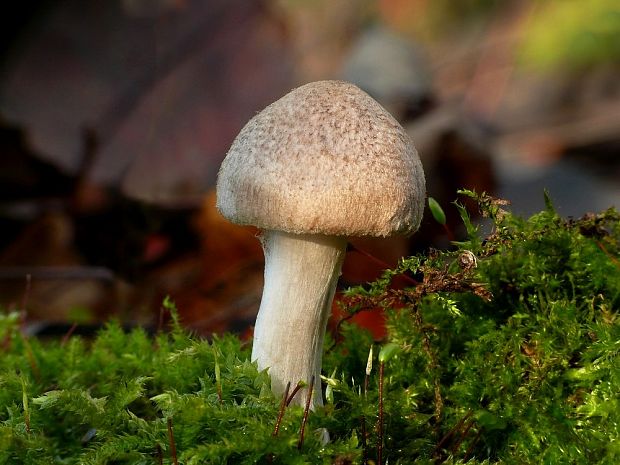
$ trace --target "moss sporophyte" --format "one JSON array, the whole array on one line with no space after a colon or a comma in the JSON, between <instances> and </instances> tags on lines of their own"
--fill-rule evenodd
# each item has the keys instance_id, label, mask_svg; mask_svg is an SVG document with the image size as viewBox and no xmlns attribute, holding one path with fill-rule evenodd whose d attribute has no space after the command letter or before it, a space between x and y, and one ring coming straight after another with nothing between
<instances>
[{"instance_id":1,"label":"moss sporophyte","mask_svg":"<svg viewBox=\"0 0 620 465\"><path fill-rule=\"evenodd\" d=\"M71 336L64 341L43 341L21 334L19 315L7 312L0 317L0 464L255 464L358 464L362 463L419 464L620 464L620 215L612 209L578 219L561 219L549 203L545 210L526 219L513 216L502 203L488 196L463 192L476 200L491 223L491 233L480 235L464 207L456 205L470 234L451 249L406 258L375 282L347 290L342 305L347 312L385 311L389 336L378 342L358 327L343 322L337 335L326 340L321 381L313 384L327 401L313 411L289 401L296 387L292 382L287 396L273 394L269 374L251 361L250 345L229 334L202 340L182 330L171 300L164 306L175 315L170 328L151 337L141 328L128 332L111 322L92 340ZM393 288L391 280L402 273L416 278L404 288Z\"/></svg>"}]
</instances>

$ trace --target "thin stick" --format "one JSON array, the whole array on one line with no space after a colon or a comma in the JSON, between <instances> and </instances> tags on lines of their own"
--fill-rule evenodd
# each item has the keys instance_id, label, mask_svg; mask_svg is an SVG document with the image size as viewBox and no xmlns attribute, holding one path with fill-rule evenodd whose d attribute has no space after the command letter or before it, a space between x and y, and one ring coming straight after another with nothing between
<instances>
[{"instance_id":1,"label":"thin stick","mask_svg":"<svg viewBox=\"0 0 620 465\"><path fill-rule=\"evenodd\" d=\"M471 420L465 425L464 430L460 432L459 437L453 446L451 450L451 451L454 456L458 450L463 442L466 438L474 424L475 423Z\"/></svg>"},{"instance_id":2,"label":"thin stick","mask_svg":"<svg viewBox=\"0 0 620 465\"><path fill-rule=\"evenodd\" d=\"M26 274L26 285L22 300L22 307L20 315L20 324L22 328L22 335L23 333L22 341L24 345L26 354L34 376L37 381L40 381L41 376L39 368L31 346L29 342L28 337L25 333L24 328L26 324L27 316L27 309L31 292L32 278L30 274Z\"/></svg>"},{"instance_id":3,"label":"thin stick","mask_svg":"<svg viewBox=\"0 0 620 465\"><path fill-rule=\"evenodd\" d=\"M31 431L29 401L27 390L26 383L23 378L21 378L22 390L22 400L24 412L24 419L27 433L30 434Z\"/></svg>"},{"instance_id":4,"label":"thin stick","mask_svg":"<svg viewBox=\"0 0 620 465\"><path fill-rule=\"evenodd\" d=\"M389 269L393 268L392 266L368 252L349 242L348 245L350 250L355 251L359 253L384 269ZM417 286L419 283L418 281L404 273L401 273L400 276L401 276L412 284Z\"/></svg>"},{"instance_id":5,"label":"thin stick","mask_svg":"<svg viewBox=\"0 0 620 465\"><path fill-rule=\"evenodd\" d=\"M172 418L169 417L167 420L167 427L170 445L170 452L172 460L174 465L178 465L177 453L176 448L173 431Z\"/></svg>"},{"instance_id":6,"label":"thin stick","mask_svg":"<svg viewBox=\"0 0 620 465\"><path fill-rule=\"evenodd\" d=\"M473 452L473 451L479 440L482 434L482 428L480 428L466 452L463 458L464 462L468 461Z\"/></svg>"},{"instance_id":7,"label":"thin stick","mask_svg":"<svg viewBox=\"0 0 620 465\"><path fill-rule=\"evenodd\" d=\"M379 366L379 407L378 430L377 460L378 465L382 465L383 447L383 426L384 416L383 393L384 369L385 363L381 362Z\"/></svg>"},{"instance_id":8,"label":"thin stick","mask_svg":"<svg viewBox=\"0 0 620 465\"><path fill-rule=\"evenodd\" d=\"M304 387L304 383L299 381L289 396L286 401L286 406L289 406L293 399L302 387Z\"/></svg>"},{"instance_id":9,"label":"thin stick","mask_svg":"<svg viewBox=\"0 0 620 465\"><path fill-rule=\"evenodd\" d=\"M279 431L280 426L284 413L285 409L287 405L287 401L291 383L289 381L286 386L285 390L280 407L280 408L276 423L272 436L277 436Z\"/></svg>"},{"instance_id":10,"label":"thin stick","mask_svg":"<svg viewBox=\"0 0 620 465\"><path fill-rule=\"evenodd\" d=\"M22 342L24 346L26 355L30 365L34 378L38 383L41 379L41 373L36 359L28 338L25 334L22 338Z\"/></svg>"},{"instance_id":11,"label":"thin stick","mask_svg":"<svg viewBox=\"0 0 620 465\"><path fill-rule=\"evenodd\" d=\"M369 352L365 373L363 388L364 398L364 407L367 403L367 394L369 385L370 375L372 371L373 353L373 346L371 345ZM366 422L365 415L361 415L361 420L362 446L362 452L363 456L362 465L367 465L368 461L367 440Z\"/></svg>"},{"instance_id":12,"label":"thin stick","mask_svg":"<svg viewBox=\"0 0 620 465\"><path fill-rule=\"evenodd\" d=\"M219 362L218 364L217 358L215 363L216 377L216 384L217 396L220 404L224 403L223 402L223 397L221 380L220 369Z\"/></svg>"},{"instance_id":13,"label":"thin stick","mask_svg":"<svg viewBox=\"0 0 620 465\"><path fill-rule=\"evenodd\" d=\"M163 465L163 451L161 446L158 442L156 445L156 450L158 462L157 461L158 465Z\"/></svg>"},{"instance_id":14,"label":"thin stick","mask_svg":"<svg viewBox=\"0 0 620 465\"><path fill-rule=\"evenodd\" d=\"M455 437L457 433L461 435L461 429L464 423L469 419L472 414L472 411L468 411L441 439L437 444L434 449L431 455L434 456L443 448L446 448L448 443ZM452 453L456 452L456 448L452 448ZM468 430L471 425L466 429Z\"/></svg>"},{"instance_id":15,"label":"thin stick","mask_svg":"<svg viewBox=\"0 0 620 465\"><path fill-rule=\"evenodd\" d=\"M216 389L219 402L221 405L223 402L222 390L221 375L221 371L218 358L218 352L214 345L212 346L214 358L214 370L216 385Z\"/></svg>"},{"instance_id":16,"label":"thin stick","mask_svg":"<svg viewBox=\"0 0 620 465\"><path fill-rule=\"evenodd\" d=\"M63 347L65 346L78 326L77 322L74 322L67 332L66 332L61 341L60 345Z\"/></svg>"},{"instance_id":17,"label":"thin stick","mask_svg":"<svg viewBox=\"0 0 620 465\"><path fill-rule=\"evenodd\" d=\"M442 224L444 230L450 242L454 242L456 240L453 232L450 227L446 224L444 224L446 223Z\"/></svg>"},{"instance_id":18,"label":"thin stick","mask_svg":"<svg viewBox=\"0 0 620 465\"><path fill-rule=\"evenodd\" d=\"M435 411L436 427L439 426L443 410L443 401L441 393L441 386L438 375L436 373L438 366L437 357L432 348L431 341L418 308L414 307L414 321L422 336L423 348L429 359L429 364L432 371L434 388Z\"/></svg>"},{"instance_id":19,"label":"thin stick","mask_svg":"<svg viewBox=\"0 0 620 465\"><path fill-rule=\"evenodd\" d=\"M614 264L620 267L620 262L612 255L611 255L600 241L595 241L595 242L597 245Z\"/></svg>"},{"instance_id":20,"label":"thin stick","mask_svg":"<svg viewBox=\"0 0 620 465\"><path fill-rule=\"evenodd\" d=\"M362 465L367 465L368 461L367 443L366 438L367 435L366 426L365 416L363 414L360 419L361 420L361 424L362 446Z\"/></svg>"},{"instance_id":21,"label":"thin stick","mask_svg":"<svg viewBox=\"0 0 620 465\"><path fill-rule=\"evenodd\" d=\"M300 431L299 441L297 446L298 450L301 450L303 444L304 438L305 427L307 422L313 390L314 385L315 381L315 376L313 375L310 382L310 386L308 388L308 393L301 426Z\"/></svg>"}]
</instances>

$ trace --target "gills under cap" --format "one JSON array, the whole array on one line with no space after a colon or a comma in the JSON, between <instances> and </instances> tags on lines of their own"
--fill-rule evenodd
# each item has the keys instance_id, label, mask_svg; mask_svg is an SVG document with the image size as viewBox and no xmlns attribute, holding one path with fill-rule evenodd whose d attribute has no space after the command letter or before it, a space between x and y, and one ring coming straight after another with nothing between
<instances>
[{"instance_id":1,"label":"gills under cap","mask_svg":"<svg viewBox=\"0 0 620 465\"><path fill-rule=\"evenodd\" d=\"M421 163L413 144L401 126L389 113L367 94L352 84L341 81L318 81L299 87L267 107L248 122L235 139L219 171L217 183L217 207L224 217L235 223L253 225L263 229L279 230L291 233L354 236L384 236L413 233L419 227L425 202L425 181Z\"/></svg>"}]
</instances>

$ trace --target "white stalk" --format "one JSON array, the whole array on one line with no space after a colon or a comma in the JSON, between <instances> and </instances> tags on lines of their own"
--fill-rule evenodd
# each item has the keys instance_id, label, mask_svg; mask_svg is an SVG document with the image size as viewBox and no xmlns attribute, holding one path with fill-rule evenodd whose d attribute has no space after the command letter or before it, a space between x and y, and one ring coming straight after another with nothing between
<instances>
[{"instance_id":1,"label":"white stalk","mask_svg":"<svg viewBox=\"0 0 620 465\"><path fill-rule=\"evenodd\" d=\"M282 395L289 381L292 390L300 380L308 385L314 374L315 378L311 407L322 405L321 382L320 378L324 337L337 282L341 269L346 247L346 239L342 237L320 235L294 234L266 230L261 237L265 258L265 280L262 299L255 326L252 359L256 361L260 370L268 367L272 382L272 390L277 395ZM296 403L304 405L308 390L304 388L295 398Z\"/></svg>"}]
</instances>

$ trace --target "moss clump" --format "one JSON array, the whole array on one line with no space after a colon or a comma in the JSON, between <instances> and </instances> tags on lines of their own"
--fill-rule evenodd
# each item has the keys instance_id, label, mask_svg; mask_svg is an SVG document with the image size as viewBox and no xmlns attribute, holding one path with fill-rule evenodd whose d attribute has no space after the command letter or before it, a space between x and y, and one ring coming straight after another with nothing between
<instances>
[{"instance_id":1,"label":"moss clump","mask_svg":"<svg viewBox=\"0 0 620 465\"><path fill-rule=\"evenodd\" d=\"M484 195L462 192L474 198L492 223L492 233L484 239L469 221L466 210L457 204L470 236L454 250L407 258L376 282L347 291L345 304L350 313L383 307L388 315L389 338L379 344L358 327L342 324L336 342L328 341L324 364L326 406L310 414L301 447L299 443L303 408L291 406L284 411L277 435L273 435L282 402L270 393L268 376L249 362L249 347L231 335L207 341L187 335L175 320L170 332L150 337L140 330L125 332L111 323L92 342L73 337L63 342L43 342L20 335L17 315L0 316L0 464L73 464L362 463L365 457L372 461L381 442L383 459L393 463L499 464L568 463L614 464L620 461L620 215L614 209L574 221L558 218L549 202L546 210L526 220L504 211L502 203ZM383 369L383 438L378 438L379 375L378 356L381 346L390 350ZM402 289L392 287L393 278L403 273L418 284ZM369 349L374 346L373 366L366 376ZM330 431L330 443L321 441L324 429Z\"/></svg>"}]
</instances>

